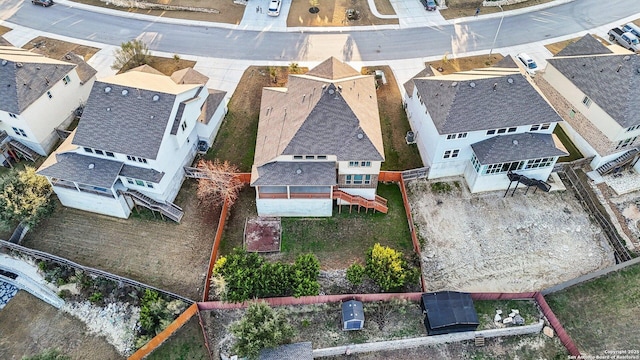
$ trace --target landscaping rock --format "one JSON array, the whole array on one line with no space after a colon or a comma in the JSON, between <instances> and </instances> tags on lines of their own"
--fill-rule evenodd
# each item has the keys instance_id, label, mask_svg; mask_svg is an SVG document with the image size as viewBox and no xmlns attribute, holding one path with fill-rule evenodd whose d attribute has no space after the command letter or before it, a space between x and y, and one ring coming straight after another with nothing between
<instances>
[{"instance_id":1,"label":"landscaping rock","mask_svg":"<svg viewBox=\"0 0 640 360\"><path fill-rule=\"evenodd\" d=\"M550 338L553 338L554 336L554 331L551 327L547 326L546 325L543 329L543 334Z\"/></svg>"},{"instance_id":2,"label":"landscaping rock","mask_svg":"<svg viewBox=\"0 0 640 360\"><path fill-rule=\"evenodd\" d=\"M496 314L494 318L494 322L500 322L502 319L502 317L498 314Z\"/></svg>"}]
</instances>

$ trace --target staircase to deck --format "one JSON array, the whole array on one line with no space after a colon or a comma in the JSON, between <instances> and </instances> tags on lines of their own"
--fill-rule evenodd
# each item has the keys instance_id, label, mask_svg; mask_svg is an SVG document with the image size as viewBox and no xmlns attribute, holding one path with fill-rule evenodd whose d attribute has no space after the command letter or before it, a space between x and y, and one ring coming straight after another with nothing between
<instances>
[{"instance_id":1,"label":"staircase to deck","mask_svg":"<svg viewBox=\"0 0 640 360\"><path fill-rule=\"evenodd\" d=\"M35 162L39 159L40 155L36 152L27 146L21 143L16 140L10 140L8 144L14 150L26 159L30 161Z\"/></svg>"},{"instance_id":2,"label":"staircase to deck","mask_svg":"<svg viewBox=\"0 0 640 360\"><path fill-rule=\"evenodd\" d=\"M183 168L185 172L185 177L190 178L201 179L208 178L208 175L202 170L198 168L194 167L189 167L185 166Z\"/></svg>"},{"instance_id":3,"label":"staircase to deck","mask_svg":"<svg viewBox=\"0 0 640 360\"><path fill-rule=\"evenodd\" d=\"M610 161L599 167L595 170L601 175L605 175L619 168L628 164L633 161L636 156L639 152L638 148L633 148L614 160Z\"/></svg>"},{"instance_id":4,"label":"staircase to deck","mask_svg":"<svg viewBox=\"0 0 640 360\"><path fill-rule=\"evenodd\" d=\"M387 200L377 195L375 196L375 200L370 200L365 198L361 196L349 194L341 190L334 189L333 194L333 198L342 200L352 205L357 205L359 208L362 207L383 213L388 213Z\"/></svg>"},{"instance_id":5,"label":"staircase to deck","mask_svg":"<svg viewBox=\"0 0 640 360\"><path fill-rule=\"evenodd\" d=\"M135 190L129 189L125 191L120 191L120 194L130 196L133 200L135 204L142 206L151 210L159 212L162 215L178 223L179 223L182 218L184 214L183 210L175 204L168 202L159 202Z\"/></svg>"},{"instance_id":6,"label":"staircase to deck","mask_svg":"<svg viewBox=\"0 0 640 360\"><path fill-rule=\"evenodd\" d=\"M509 171L507 175L510 181L516 181L525 185L528 187L534 186L546 192L550 192L551 186L547 183L545 181L534 179ZM508 191L510 189L507 189L507 193ZM506 197L506 192L505 195Z\"/></svg>"}]
</instances>

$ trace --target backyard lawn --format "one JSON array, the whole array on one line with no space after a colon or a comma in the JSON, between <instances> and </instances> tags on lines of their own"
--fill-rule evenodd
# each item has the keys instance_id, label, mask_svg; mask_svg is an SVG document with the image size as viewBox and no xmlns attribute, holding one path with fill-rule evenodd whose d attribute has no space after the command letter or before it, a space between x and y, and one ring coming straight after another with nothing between
<instances>
[{"instance_id":1,"label":"backyard lawn","mask_svg":"<svg viewBox=\"0 0 640 360\"><path fill-rule=\"evenodd\" d=\"M209 360L207 350L204 344L204 339L197 315L195 315L177 331L171 337L152 352L146 359L151 360Z\"/></svg>"},{"instance_id":2,"label":"backyard lawn","mask_svg":"<svg viewBox=\"0 0 640 360\"><path fill-rule=\"evenodd\" d=\"M377 242L401 251L409 257L413 251L412 243L400 190L396 184L378 184L378 194L388 200L389 212L387 214L367 212L362 208L359 214L355 206L350 215L348 206L342 206L342 214L338 214L338 208L334 206L333 217L321 218L282 218L282 253L268 256L273 259L291 262L299 255L311 252L317 256L324 270L346 268L355 261L364 262L366 251ZM245 188L241 193L238 201L231 209L231 214L226 225L220 249L222 255L229 253L232 248L242 246L245 218L252 216L257 216L255 208L255 191L251 188Z\"/></svg>"},{"instance_id":3,"label":"backyard lawn","mask_svg":"<svg viewBox=\"0 0 640 360\"><path fill-rule=\"evenodd\" d=\"M592 356L603 355L606 350L640 350L640 326L638 322L638 313L640 313L640 263L627 268L553 294L547 295L546 299L549 305L583 354Z\"/></svg>"},{"instance_id":4,"label":"backyard lawn","mask_svg":"<svg viewBox=\"0 0 640 360\"><path fill-rule=\"evenodd\" d=\"M582 158L583 156L566 134L558 124L555 128L553 133L555 134L565 147L569 153L569 156L559 157L558 162L570 162Z\"/></svg>"}]
</instances>

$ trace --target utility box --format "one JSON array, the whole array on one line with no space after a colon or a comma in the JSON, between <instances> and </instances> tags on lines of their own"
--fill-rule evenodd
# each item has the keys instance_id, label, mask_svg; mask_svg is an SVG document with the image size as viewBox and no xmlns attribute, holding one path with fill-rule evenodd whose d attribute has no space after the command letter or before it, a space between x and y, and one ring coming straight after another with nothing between
<instances>
[{"instance_id":1,"label":"utility box","mask_svg":"<svg viewBox=\"0 0 640 360\"><path fill-rule=\"evenodd\" d=\"M354 330L361 330L364 326L364 315L363 306L362 302L354 300L350 300L342 303L342 316L343 330L347 331Z\"/></svg>"}]
</instances>

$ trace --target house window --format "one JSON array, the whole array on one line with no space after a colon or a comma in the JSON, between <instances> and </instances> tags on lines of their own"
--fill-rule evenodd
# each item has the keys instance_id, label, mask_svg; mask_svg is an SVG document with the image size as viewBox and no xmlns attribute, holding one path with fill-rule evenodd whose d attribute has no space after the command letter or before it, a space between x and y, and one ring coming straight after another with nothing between
<instances>
[{"instance_id":1,"label":"house window","mask_svg":"<svg viewBox=\"0 0 640 360\"><path fill-rule=\"evenodd\" d=\"M546 130L550 128L550 123L545 123L541 125L540 129L542 130Z\"/></svg>"},{"instance_id":2,"label":"house window","mask_svg":"<svg viewBox=\"0 0 640 360\"><path fill-rule=\"evenodd\" d=\"M626 129L628 130L625 131L629 132L640 128L640 125L634 125L636 126L632 126Z\"/></svg>"},{"instance_id":3,"label":"house window","mask_svg":"<svg viewBox=\"0 0 640 360\"><path fill-rule=\"evenodd\" d=\"M66 85L71 82L71 80L69 76L67 74L63 79L63 83Z\"/></svg>"},{"instance_id":4,"label":"house window","mask_svg":"<svg viewBox=\"0 0 640 360\"><path fill-rule=\"evenodd\" d=\"M511 133L516 131L517 129L516 127L512 127L508 129L508 132Z\"/></svg>"},{"instance_id":5,"label":"house window","mask_svg":"<svg viewBox=\"0 0 640 360\"><path fill-rule=\"evenodd\" d=\"M456 138L456 134L448 134L446 138L447 140L451 140Z\"/></svg>"},{"instance_id":6,"label":"house window","mask_svg":"<svg viewBox=\"0 0 640 360\"><path fill-rule=\"evenodd\" d=\"M134 161L136 160L132 157L128 155L127 156L127 160Z\"/></svg>"},{"instance_id":7,"label":"house window","mask_svg":"<svg viewBox=\"0 0 640 360\"><path fill-rule=\"evenodd\" d=\"M93 153L93 150L91 148L85 147L84 146L84 151L88 153Z\"/></svg>"},{"instance_id":8,"label":"house window","mask_svg":"<svg viewBox=\"0 0 640 360\"><path fill-rule=\"evenodd\" d=\"M486 133L486 135L492 135L496 133L496 130L488 130Z\"/></svg>"},{"instance_id":9,"label":"house window","mask_svg":"<svg viewBox=\"0 0 640 360\"><path fill-rule=\"evenodd\" d=\"M463 133L451 134L447 135L447 140L458 139L462 138L466 138L467 137L467 133L465 132Z\"/></svg>"},{"instance_id":10,"label":"house window","mask_svg":"<svg viewBox=\"0 0 640 360\"><path fill-rule=\"evenodd\" d=\"M309 155L305 156L305 159L310 160L314 160L315 158L316 157L312 155Z\"/></svg>"},{"instance_id":11,"label":"house window","mask_svg":"<svg viewBox=\"0 0 640 360\"><path fill-rule=\"evenodd\" d=\"M345 181L345 185L346 184L348 185L352 183L352 175L346 175Z\"/></svg>"},{"instance_id":12,"label":"house window","mask_svg":"<svg viewBox=\"0 0 640 360\"><path fill-rule=\"evenodd\" d=\"M126 178L127 182L130 184L134 184L134 180L130 178Z\"/></svg>"},{"instance_id":13,"label":"house window","mask_svg":"<svg viewBox=\"0 0 640 360\"><path fill-rule=\"evenodd\" d=\"M360 164L360 162L356 161L350 161L348 166L351 167L358 167Z\"/></svg>"},{"instance_id":14,"label":"house window","mask_svg":"<svg viewBox=\"0 0 640 360\"><path fill-rule=\"evenodd\" d=\"M582 101L582 102L587 108L591 106L592 100L587 96L585 96Z\"/></svg>"},{"instance_id":15,"label":"house window","mask_svg":"<svg viewBox=\"0 0 640 360\"><path fill-rule=\"evenodd\" d=\"M107 151L105 152L108 157L115 157L113 152L109 152Z\"/></svg>"},{"instance_id":16,"label":"house window","mask_svg":"<svg viewBox=\"0 0 640 360\"><path fill-rule=\"evenodd\" d=\"M618 144L616 147L616 149L624 148L633 144L637 138L637 136L635 137L629 138L618 142Z\"/></svg>"},{"instance_id":17,"label":"house window","mask_svg":"<svg viewBox=\"0 0 640 360\"><path fill-rule=\"evenodd\" d=\"M14 127L12 127L13 130L15 134L20 136L27 137L26 132L22 129Z\"/></svg>"},{"instance_id":18,"label":"house window","mask_svg":"<svg viewBox=\"0 0 640 360\"><path fill-rule=\"evenodd\" d=\"M300 160L298 159L303 159L303 156L298 155L294 155L293 158L293 159Z\"/></svg>"},{"instance_id":19,"label":"house window","mask_svg":"<svg viewBox=\"0 0 640 360\"><path fill-rule=\"evenodd\" d=\"M361 167L371 167L371 162L369 161L362 161L360 164Z\"/></svg>"},{"instance_id":20,"label":"house window","mask_svg":"<svg viewBox=\"0 0 640 360\"><path fill-rule=\"evenodd\" d=\"M181 127L183 132L184 131L186 131L184 130L188 127L187 126L186 120L182 123Z\"/></svg>"},{"instance_id":21,"label":"house window","mask_svg":"<svg viewBox=\"0 0 640 360\"><path fill-rule=\"evenodd\" d=\"M142 180L138 180L136 179L135 181L136 185L141 186L145 186L145 184Z\"/></svg>"},{"instance_id":22,"label":"house window","mask_svg":"<svg viewBox=\"0 0 640 360\"><path fill-rule=\"evenodd\" d=\"M512 171L521 170L526 162L524 161L515 161L517 162L512 162L493 164L487 165L482 174L498 174L507 173L508 171Z\"/></svg>"},{"instance_id":23,"label":"house window","mask_svg":"<svg viewBox=\"0 0 640 360\"><path fill-rule=\"evenodd\" d=\"M52 98L52 94L51 91L47 91L47 94L48 98L52 99L50 98Z\"/></svg>"},{"instance_id":24,"label":"house window","mask_svg":"<svg viewBox=\"0 0 640 360\"><path fill-rule=\"evenodd\" d=\"M532 125L530 129L530 131L536 131L540 129L540 125Z\"/></svg>"},{"instance_id":25,"label":"house window","mask_svg":"<svg viewBox=\"0 0 640 360\"><path fill-rule=\"evenodd\" d=\"M505 128L501 128L503 129L498 129L497 132L498 134L502 134L506 132L507 129Z\"/></svg>"},{"instance_id":26,"label":"house window","mask_svg":"<svg viewBox=\"0 0 640 360\"><path fill-rule=\"evenodd\" d=\"M527 161L527 163L525 167L525 169L531 169L548 167L552 165L553 163L554 158L550 157L552 158L543 158L535 159Z\"/></svg>"},{"instance_id":27,"label":"house window","mask_svg":"<svg viewBox=\"0 0 640 360\"><path fill-rule=\"evenodd\" d=\"M569 116L572 120L575 116L576 112L574 109L570 109L569 114Z\"/></svg>"},{"instance_id":28,"label":"house window","mask_svg":"<svg viewBox=\"0 0 640 360\"><path fill-rule=\"evenodd\" d=\"M327 156L325 155L318 155L317 158L319 160L326 160L327 158Z\"/></svg>"},{"instance_id":29,"label":"house window","mask_svg":"<svg viewBox=\"0 0 640 360\"><path fill-rule=\"evenodd\" d=\"M481 166L478 159L477 158L475 154L473 154L471 160L471 162L476 172L479 172Z\"/></svg>"},{"instance_id":30,"label":"house window","mask_svg":"<svg viewBox=\"0 0 640 360\"><path fill-rule=\"evenodd\" d=\"M363 184L363 175L353 175L353 184Z\"/></svg>"},{"instance_id":31,"label":"house window","mask_svg":"<svg viewBox=\"0 0 640 360\"><path fill-rule=\"evenodd\" d=\"M459 149L455 149L453 150L446 150L444 153L443 157L444 159L453 158L457 158L459 154Z\"/></svg>"},{"instance_id":32,"label":"house window","mask_svg":"<svg viewBox=\"0 0 640 360\"><path fill-rule=\"evenodd\" d=\"M364 183L366 184L370 184L371 182L371 175L365 175L364 179Z\"/></svg>"},{"instance_id":33,"label":"house window","mask_svg":"<svg viewBox=\"0 0 640 360\"><path fill-rule=\"evenodd\" d=\"M101 150L95 150L95 153L98 155L104 155L104 152Z\"/></svg>"},{"instance_id":34,"label":"house window","mask_svg":"<svg viewBox=\"0 0 640 360\"><path fill-rule=\"evenodd\" d=\"M147 164L147 159L143 158L142 157L142 162L146 164Z\"/></svg>"},{"instance_id":35,"label":"house window","mask_svg":"<svg viewBox=\"0 0 640 360\"><path fill-rule=\"evenodd\" d=\"M153 184L149 182L146 182L146 186L149 188L154 188Z\"/></svg>"},{"instance_id":36,"label":"house window","mask_svg":"<svg viewBox=\"0 0 640 360\"><path fill-rule=\"evenodd\" d=\"M13 118L17 119L17 115L12 113L9 113L9 115L12 119Z\"/></svg>"},{"instance_id":37,"label":"house window","mask_svg":"<svg viewBox=\"0 0 640 360\"><path fill-rule=\"evenodd\" d=\"M465 132L463 133L459 133L457 136L457 138L465 138L467 137L467 133Z\"/></svg>"}]
</instances>

